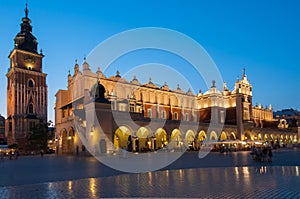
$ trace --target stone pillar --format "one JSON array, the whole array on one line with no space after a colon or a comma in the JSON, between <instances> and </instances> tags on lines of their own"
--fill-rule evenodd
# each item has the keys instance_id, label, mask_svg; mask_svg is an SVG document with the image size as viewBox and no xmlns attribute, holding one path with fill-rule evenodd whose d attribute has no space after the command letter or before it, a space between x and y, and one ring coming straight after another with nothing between
<instances>
[{"instance_id":1,"label":"stone pillar","mask_svg":"<svg viewBox=\"0 0 300 199\"><path fill-rule=\"evenodd\" d=\"M132 140L132 152L136 152L136 138L133 137Z\"/></svg>"},{"instance_id":2,"label":"stone pillar","mask_svg":"<svg viewBox=\"0 0 300 199\"><path fill-rule=\"evenodd\" d=\"M242 96L238 93L237 92L236 101L236 112L237 128L237 134L239 138L239 139L243 140L244 138L244 134L243 117L243 110L242 99L241 101Z\"/></svg>"}]
</instances>

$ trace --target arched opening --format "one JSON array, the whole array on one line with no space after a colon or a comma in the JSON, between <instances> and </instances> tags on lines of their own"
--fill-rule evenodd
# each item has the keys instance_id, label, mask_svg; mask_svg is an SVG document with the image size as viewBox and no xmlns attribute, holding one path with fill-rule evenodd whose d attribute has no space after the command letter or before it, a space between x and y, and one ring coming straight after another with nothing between
<instances>
[{"instance_id":1,"label":"arched opening","mask_svg":"<svg viewBox=\"0 0 300 199\"><path fill-rule=\"evenodd\" d=\"M280 137L280 141L279 145L283 145L285 140L284 137L285 136L281 134Z\"/></svg>"},{"instance_id":2,"label":"arched opening","mask_svg":"<svg viewBox=\"0 0 300 199\"><path fill-rule=\"evenodd\" d=\"M166 131L162 128L158 128L160 129L157 129L155 133L156 143L156 149L159 149L164 147L168 144L167 139L167 135Z\"/></svg>"},{"instance_id":3,"label":"arched opening","mask_svg":"<svg viewBox=\"0 0 300 199\"><path fill-rule=\"evenodd\" d=\"M244 138L244 140L252 140L252 137L250 133L248 132L246 132Z\"/></svg>"},{"instance_id":4,"label":"arched opening","mask_svg":"<svg viewBox=\"0 0 300 199\"><path fill-rule=\"evenodd\" d=\"M294 135L293 142L293 143L297 143L297 135Z\"/></svg>"},{"instance_id":5,"label":"arched opening","mask_svg":"<svg viewBox=\"0 0 300 199\"><path fill-rule=\"evenodd\" d=\"M202 142L206 139L206 136L207 138L205 131L203 130L201 130L198 135L198 140Z\"/></svg>"},{"instance_id":6,"label":"arched opening","mask_svg":"<svg viewBox=\"0 0 300 199\"><path fill-rule=\"evenodd\" d=\"M258 140L261 141L262 139L262 134L260 132L258 135Z\"/></svg>"},{"instance_id":7,"label":"arched opening","mask_svg":"<svg viewBox=\"0 0 300 199\"><path fill-rule=\"evenodd\" d=\"M181 131L179 129L175 129L172 131L171 138L172 146L174 146L174 148L181 148L182 144L183 144L181 135Z\"/></svg>"},{"instance_id":8,"label":"arched opening","mask_svg":"<svg viewBox=\"0 0 300 199\"><path fill-rule=\"evenodd\" d=\"M215 131L212 131L210 134L210 140L218 140L218 137Z\"/></svg>"},{"instance_id":9,"label":"arched opening","mask_svg":"<svg viewBox=\"0 0 300 199\"><path fill-rule=\"evenodd\" d=\"M236 140L237 138L236 139L236 134L233 132L231 132L230 135L230 140Z\"/></svg>"},{"instance_id":10,"label":"arched opening","mask_svg":"<svg viewBox=\"0 0 300 199\"><path fill-rule=\"evenodd\" d=\"M190 130L189 129L186 133L185 140L185 144L188 149L195 149L195 136L194 131Z\"/></svg>"},{"instance_id":11,"label":"arched opening","mask_svg":"<svg viewBox=\"0 0 300 199\"><path fill-rule=\"evenodd\" d=\"M115 131L114 136L114 145L117 150L120 148L127 150L128 150L128 146L130 145L130 141L127 139L131 138L131 132L129 128L125 126L121 126Z\"/></svg>"},{"instance_id":12,"label":"arched opening","mask_svg":"<svg viewBox=\"0 0 300 199\"><path fill-rule=\"evenodd\" d=\"M200 150L200 146L201 147L203 142L206 138L207 137L205 132L206 131L202 130L198 133L198 137L196 145L198 146L196 146L198 150L199 148Z\"/></svg>"},{"instance_id":13,"label":"arched opening","mask_svg":"<svg viewBox=\"0 0 300 199\"><path fill-rule=\"evenodd\" d=\"M28 79L28 86L29 88L33 88L34 86L34 82L31 78L29 81Z\"/></svg>"},{"instance_id":14,"label":"arched opening","mask_svg":"<svg viewBox=\"0 0 300 199\"><path fill-rule=\"evenodd\" d=\"M148 151L152 149L152 142L150 138L150 132L147 128L143 127L140 127L137 132L136 135L138 139L138 143L137 150L140 151L145 152L143 151Z\"/></svg>"},{"instance_id":15,"label":"arched opening","mask_svg":"<svg viewBox=\"0 0 300 199\"><path fill-rule=\"evenodd\" d=\"M292 143L293 141L293 137L294 136L290 135L289 143Z\"/></svg>"},{"instance_id":16,"label":"arched opening","mask_svg":"<svg viewBox=\"0 0 300 199\"><path fill-rule=\"evenodd\" d=\"M265 134L264 137L264 141L268 141L268 136L269 138L268 134Z\"/></svg>"},{"instance_id":17,"label":"arched opening","mask_svg":"<svg viewBox=\"0 0 300 199\"><path fill-rule=\"evenodd\" d=\"M28 112L29 114L33 114L34 112L33 104L31 102L28 107Z\"/></svg>"},{"instance_id":18,"label":"arched opening","mask_svg":"<svg viewBox=\"0 0 300 199\"><path fill-rule=\"evenodd\" d=\"M254 141L256 141L258 138L257 133L253 133L253 137L252 135Z\"/></svg>"},{"instance_id":19,"label":"arched opening","mask_svg":"<svg viewBox=\"0 0 300 199\"><path fill-rule=\"evenodd\" d=\"M227 137L226 132L223 131L220 136L220 140L223 141L227 140Z\"/></svg>"}]
</instances>

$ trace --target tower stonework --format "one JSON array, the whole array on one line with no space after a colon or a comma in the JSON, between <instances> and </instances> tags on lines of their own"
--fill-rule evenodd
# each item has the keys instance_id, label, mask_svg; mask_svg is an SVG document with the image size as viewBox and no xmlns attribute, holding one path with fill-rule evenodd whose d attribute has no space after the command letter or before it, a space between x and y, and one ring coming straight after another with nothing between
<instances>
[{"instance_id":1,"label":"tower stonework","mask_svg":"<svg viewBox=\"0 0 300 199\"><path fill-rule=\"evenodd\" d=\"M39 54L37 48L38 44L37 39L33 36L32 31L31 21L28 17L28 10L26 4L25 17L22 18L21 31L16 36L14 40L14 48L10 53L8 57L10 60L10 67L8 73L6 74L7 78L7 110L6 133L8 144L18 144L19 148L26 148L27 144L26 137L32 128L39 123L47 123L47 89L46 78L47 74L43 73L42 68L42 60L44 56L41 51Z\"/></svg>"},{"instance_id":2,"label":"tower stonework","mask_svg":"<svg viewBox=\"0 0 300 199\"><path fill-rule=\"evenodd\" d=\"M237 81L235 85L236 99L236 109L237 129L237 133L239 137L243 137L244 140L245 138L241 135L245 132L244 125L246 124L253 119L252 112L252 86L247 78L247 76L244 68L243 71L242 79ZM249 139L251 138L246 138Z\"/></svg>"}]
</instances>

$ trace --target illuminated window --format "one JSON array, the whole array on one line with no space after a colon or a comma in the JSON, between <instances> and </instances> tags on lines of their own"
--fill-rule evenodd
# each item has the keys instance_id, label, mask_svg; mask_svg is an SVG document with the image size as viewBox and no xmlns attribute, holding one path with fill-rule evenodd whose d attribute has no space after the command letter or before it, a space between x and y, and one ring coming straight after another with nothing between
<instances>
[{"instance_id":1,"label":"illuminated window","mask_svg":"<svg viewBox=\"0 0 300 199\"><path fill-rule=\"evenodd\" d=\"M130 104L130 112L135 112L135 105L134 104Z\"/></svg>"},{"instance_id":2,"label":"illuminated window","mask_svg":"<svg viewBox=\"0 0 300 199\"><path fill-rule=\"evenodd\" d=\"M223 123L225 122L225 111L220 111L220 122Z\"/></svg>"}]
</instances>

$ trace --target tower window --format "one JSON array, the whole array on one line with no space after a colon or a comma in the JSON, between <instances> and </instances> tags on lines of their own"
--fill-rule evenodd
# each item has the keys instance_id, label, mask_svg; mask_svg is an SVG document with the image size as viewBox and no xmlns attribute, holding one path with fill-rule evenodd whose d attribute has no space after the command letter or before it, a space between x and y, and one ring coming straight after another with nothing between
<instances>
[{"instance_id":1,"label":"tower window","mask_svg":"<svg viewBox=\"0 0 300 199\"><path fill-rule=\"evenodd\" d=\"M12 131L12 122L9 122L9 131Z\"/></svg>"},{"instance_id":2,"label":"tower window","mask_svg":"<svg viewBox=\"0 0 300 199\"><path fill-rule=\"evenodd\" d=\"M28 83L28 87L32 88L33 86L34 88L34 84L33 80L29 80Z\"/></svg>"},{"instance_id":3,"label":"tower window","mask_svg":"<svg viewBox=\"0 0 300 199\"><path fill-rule=\"evenodd\" d=\"M29 114L33 114L33 104L29 104L29 109L28 107L29 111Z\"/></svg>"}]
</instances>

